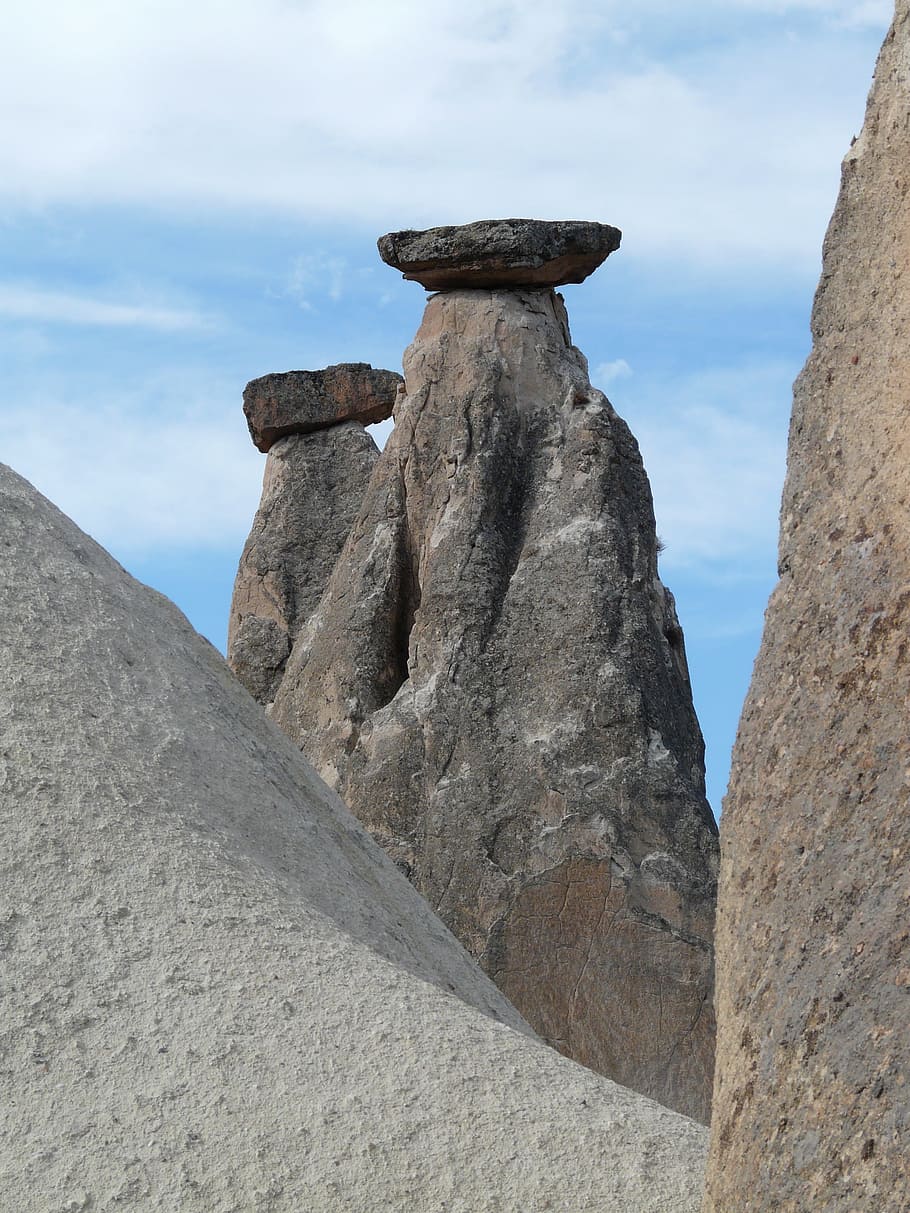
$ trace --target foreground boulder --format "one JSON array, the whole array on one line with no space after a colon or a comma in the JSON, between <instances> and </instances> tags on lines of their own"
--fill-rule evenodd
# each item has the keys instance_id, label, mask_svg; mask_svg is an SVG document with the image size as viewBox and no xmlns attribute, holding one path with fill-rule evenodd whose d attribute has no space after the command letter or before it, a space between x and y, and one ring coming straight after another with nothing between
<instances>
[{"instance_id":1,"label":"foreground boulder","mask_svg":"<svg viewBox=\"0 0 910 1213\"><path fill-rule=\"evenodd\" d=\"M340 803L169 601L138 583L19 477L0 466L0 728L0 937L3 949L3 1014L0 1018L0 1207L20 1213L135 1208L213 1213L406 1210L587 1209L677 1213L697 1207L705 1137L702 1128L563 1059L539 1042Z\"/></svg>"},{"instance_id":2,"label":"foreground boulder","mask_svg":"<svg viewBox=\"0 0 910 1213\"><path fill-rule=\"evenodd\" d=\"M295 645L274 699L273 714L532 1025L554 1047L623 1083L702 1120L708 1118L713 1062L713 921L717 852L716 828L704 794L703 744L692 705L682 637L671 597L658 577L656 532L649 488L635 440L602 393L591 387L584 358L571 344L563 301L550 290L454 290L431 297L415 341L404 355L407 392L396 404L396 423L320 605Z\"/></svg>"},{"instance_id":3,"label":"foreground boulder","mask_svg":"<svg viewBox=\"0 0 910 1213\"><path fill-rule=\"evenodd\" d=\"M382 261L402 271L404 279L417 281L428 290L549 287L582 282L620 245L621 233L616 227L594 222L510 219L479 221L468 225L439 227L422 231L401 231L382 236L377 244Z\"/></svg>"},{"instance_id":4,"label":"foreground boulder","mask_svg":"<svg viewBox=\"0 0 910 1213\"><path fill-rule=\"evenodd\" d=\"M823 271L812 318L813 350L796 385L781 522L780 580L769 605L762 645L740 727L722 823L723 855L718 928L718 1062L706 1211L903 1212L910 1208L910 745L907 699L910 669L910 197L910 4L900 0L877 67L863 130L844 161L840 195L825 243Z\"/></svg>"}]
</instances>

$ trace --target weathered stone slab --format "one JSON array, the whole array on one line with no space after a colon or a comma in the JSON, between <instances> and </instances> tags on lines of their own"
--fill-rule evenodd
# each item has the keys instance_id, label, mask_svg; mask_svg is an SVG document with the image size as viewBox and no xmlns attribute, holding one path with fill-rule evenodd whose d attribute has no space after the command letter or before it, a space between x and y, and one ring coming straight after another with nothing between
<instances>
[{"instance_id":1,"label":"weathered stone slab","mask_svg":"<svg viewBox=\"0 0 910 1213\"><path fill-rule=\"evenodd\" d=\"M703 1128L574 1064L542 1045L395 868L172 604L137 582L19 477L0 465L0 947L3 959L0 1028L0 1209L17 1213L129 1209L189 1213L376 1213L500 1213L504 1210L620 1210L632 1213L694 1213L699 1199L706 1137Z\"/></svg>"},{"instance_id":2,"label":"weathered stone slab","mask_svg":"<svg viewBox=\"0 0 910 1213\"><path fill-rule=\"evenodd\" d=\"M603 394L591 386L584 358L572 344L562 300L550 290L448 291L433 296L405 360L408 391L323 599L293 649L272 712L543 1038L569 1056L675 1108L707 1121L713 1068L713 921L717 855L717 830L704 793L703 743L694 711L681 631L671 596L659 578L651 493L635 440Z\"/></svg>"},{"instance_id":3,"label":"weathered stone slab","mask_svg":"<svg viewBox=\"0 0 910 1213\"><path fill-rule=\"evenodd\" d=\"M910 483L910 3L900 0L878 63L862 132L844 159L839 200L825 240L823 269L812 317L813 349L795 388L780 536L780 580L769 605L762 644L741 722L721 827L722 863L718 920L718 1059L706 1210L710 1213L906 1213L910 1201Z\"/></svg>"},{"instance_id":4,"label":"weathered stone slab","mask_svg":"<svg viewBox=\"0 0 910 1213\"><path fill-rule=\"evenodd\" d=\"M252 380L243 391L243 408L254 444L265 453L279 437L323 429L347 421L357 421L365 425L385 420L391 416L398 388L403 384L402 377L395 372L376 369L365 363L336 364L318 371L294 371L271 374Z\"/></svg>"},{"instance_id":5,"label":"weathered stone slab","mask_svg":"<svg viewBox=\"0 0 910 1213\"><path fill-rule=\"evenodd\" d=\"M508 219L479 221L467 225L438 227L422 231L403 231L386 234L377 242L381 259L406 277L433 291L470 288L549 287L582 282L620 245L621 233L617 228L597 222Z\"/></svg>"}]
</instances>

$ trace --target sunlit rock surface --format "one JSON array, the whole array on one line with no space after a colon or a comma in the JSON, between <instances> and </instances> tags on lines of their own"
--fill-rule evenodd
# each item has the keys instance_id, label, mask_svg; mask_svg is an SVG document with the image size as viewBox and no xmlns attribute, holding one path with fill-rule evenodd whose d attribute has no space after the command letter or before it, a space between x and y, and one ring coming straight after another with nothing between
<instances>
[{"instance_id":1,"label":"sunlit rock surface","mask_svg":"<svg viewBox=\"0 0 910 1213\"><path fill-rule=\"evenodd\" d=\"M722 823L723 854L718 926L718 1066L706 1211L823 1210L827 1213L902 1213L910 1207L910 735L908 728L910 629L910 8L900 0L877 66L863 131L844 160L840 196L825 242L823 271L812 318L813 350L796 385L781 519L780 580L769 605L762 646L742 718Z\"/></svg>"}]
</instances>

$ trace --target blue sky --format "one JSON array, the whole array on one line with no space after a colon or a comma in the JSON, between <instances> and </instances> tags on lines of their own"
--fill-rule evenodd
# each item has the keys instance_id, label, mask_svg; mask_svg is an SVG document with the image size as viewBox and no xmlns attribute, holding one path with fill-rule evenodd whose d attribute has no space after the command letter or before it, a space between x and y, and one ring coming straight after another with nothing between
<instances>
[{"instance_id":1,"label":"blue sky","mask_svg":"<svg viewBox=\"0 0 910 1213\"><path fill-rule=\"evenodd\" d=\"M0 457L34 482L138 576L173 597L200 630L222 649L233 572L259 496L263 459L249 441L240 409L241 388L254 375L353 359L395 369L420 320L424 293L379 263L374 241L383 231L509 215L598 219L623 228L623 246L588 283L565 289L574 338L589 359L592 375L639 437L654 490L664 578L677 597L708 754L709 796L718 811L735 730L775 572L776 531L792 382L808 350L808 316L843 153L859 129L877 50L891 16L891 0L710 0L621 4L608 0L431 0L375 4L352 0L200 0L196 3L38 0L0 15L5 54L0 103Z\"/></svg>"}]
</instances>

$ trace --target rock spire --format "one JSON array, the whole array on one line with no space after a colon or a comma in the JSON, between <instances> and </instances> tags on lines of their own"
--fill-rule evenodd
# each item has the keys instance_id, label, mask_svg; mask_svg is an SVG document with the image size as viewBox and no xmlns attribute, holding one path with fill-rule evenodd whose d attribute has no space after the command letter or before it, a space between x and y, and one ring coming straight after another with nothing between
<instances>
[{"instance_id":1,"label":"rock spire","mask_svg":"<svg viewBox=\"0 0 910 1213\"><path fill-rule=\"evenodd\" d=\"M0 1018L0 1209L17 1213L113 1209L291 1213L435 1213L439 1210L623 1209L635 1213L694 1213L699 1199L706 1134L701 1127L566 1061L542 1045L362 829L170 602L137 582L24 481L0 465L0 722L0 942L3 954L3 1012Z\"/></svg>"},{"instance_id":2,"label":"rock spire","mask_svg":"<svg viewBox=\"0 0 910 1213\"><path fill-rule=\"evenodd\" d=\"M516 287L507 262L553 264L571 248L603 257L620 233L600 225L531 225L526 246L508 222L384 238L379 247L419 247L424 285L433 284L434 256L452 273L460 258L472 271L486 260L484 289L447 289L429 299L421 328L404 357L406 390L395 402L395 429L379 459L320 603L299 634L274 695L271 712L538 1032L566 1054L681 1111L707 1120L713 1060L713 920L717 831L704 795L703 744L692 706L682 636L671 596L659 579L651 495L635 440L603 394L591 386L584 358L571 342L563 300L547 286ZM494 228L493 255L484 258L481 234Z\"/></svg>"},{"instance_id":3,"label":"rock spire","mask_svg":"<svg viewBox=\"0 0 910 1213\"><path fill-rule=\"evenodd\" d=\"M844 159L840 194L825 242L822 274L812 317L813 349L795 388L780 536L780 579L767 611L763 641L739 729L721 831L723 853L718 926L718 1063L707 1201L707 1213L821 1210L831 1213L902 1213L910 1207L910 738L908 731L908 641L910 605L910 3L900 0L878 62L862 132Z\"/></svg>"},{"instance_id":4,"label":"rock spire","mask_svg":"<svg viewBox=\"0 0 910 1213\"><path fill-rule=\"evenodd\" d=\"M293 644L320 599L362 500L379 453L364 424L390 417L397 391L404 384L400 375L361 364L342 364L319 371L300 371L268 375L250 382L243 393L244 411L255 446L268 453L260 505L240 560L229 616L228 656L235 673L262 704L271 703Z\"/></svg>"}]
</instances>

